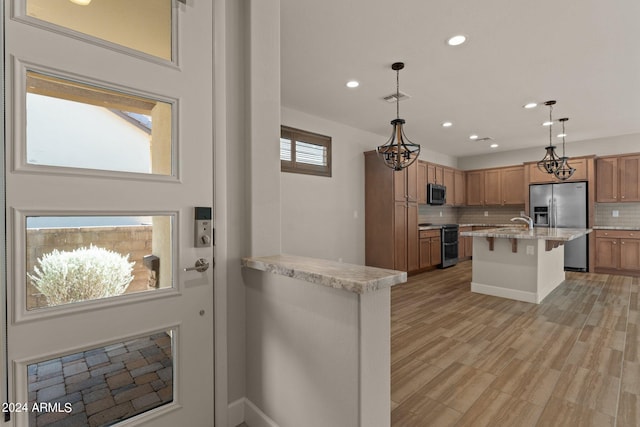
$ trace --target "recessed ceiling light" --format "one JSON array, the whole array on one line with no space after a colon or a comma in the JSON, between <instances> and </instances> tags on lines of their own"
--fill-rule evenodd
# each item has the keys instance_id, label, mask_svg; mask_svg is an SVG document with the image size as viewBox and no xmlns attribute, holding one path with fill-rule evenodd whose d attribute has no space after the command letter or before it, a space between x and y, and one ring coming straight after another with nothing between
<instances>
[{"instance_id":1,"label":"recessed ceiling light","mask_svg":"<svg viewBox=\"0 0 640 427\"><path fill-rule=\"evenodd\" d=\"M534 102L531 102L524 105L523 108L527 109L531 109L537 107L538 104Z\"/></svg>"},{"instance_id":2,"label":"recessed ceiling light","mask_svg":"<svg viewBox=\"0 0 640 427\"><path fill-rule=\"evenodd\" d=\"M359 86L359 82L354 80L347 82L346 85L349 88L357 88Z\"/></svg>"},{"instance_id":3,"label":"recessed ceiling light","mask_svg":"<svg viewBox=\"0 0 640 427\"><path fill-rule=\"evenodd\" d=\"M90 4L91 0L69 0L72 2L76 4L85 6Z\"/></svg>"},{"instance_id":4,"label":"recessed ceiling light","mask_svg":"<svg viewBox=\"0 0 640 427\"><path fill-rule=\"evenodd\" d=\"M559 138L565 137L568 135L565 133L561 133L556 136Z\"/></svg>"},{"instance_id":5,"label":"recessed ceiling light","mask_svg":"<svg viewBox=\"0 0 640 427\"><path fill-rule=\"evenodd\" d=\"M551 121L546 121L542 123L542 126L550 126L554 123Z\"/></svg>"},{"instance_id":6,"label":"recessed ceiling light","mask_svg":"<svg viewBox=\"0 0 640 427\"><path fill-rule=\"evenodd\" d=\"M493 144L492 145L491 143L490 148L497 148L499 145L495 143Z\"/></svg>"},{"instance_id":7,"label":"recessed ceiling light","mask_svg":"<svg viewBox=\"0 0 640 427\"><path fill-rule=\"evenodd\" d=\"M476 140L478 139L478 135L474 134L473 134L469 136L469 139L472 140Z\"/></svg>"},{"instance_id":8,"label":"recessed ceiling light","mask_svg":"<svg viewBox=\"0 0 640 427\"><path fill-rule=\"evenodd\" d=\"M456 35L451 37L447 40L447 44L450 46L457 46L463 44L467 39L468 38L464 35Z\"/></svg>"},{"instance_id":9,"label":"recessed ceiling light","mask_svg":"<svg viewBox=\"0 0 640 427\"><path fill-rule=\"evenodd\" d=\"M451 127L453 123L449 121L446 121L442 123L442 127Z\"/></svg>"}]
</instances>

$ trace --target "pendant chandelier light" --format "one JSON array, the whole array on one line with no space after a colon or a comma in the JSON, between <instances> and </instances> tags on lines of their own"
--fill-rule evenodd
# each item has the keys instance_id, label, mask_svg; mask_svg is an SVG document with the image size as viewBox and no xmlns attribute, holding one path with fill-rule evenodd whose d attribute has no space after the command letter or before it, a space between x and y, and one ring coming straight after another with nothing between
<instances>
[{"instance_id":1,"label":"pendant chandelier light","mask_svg":"<svg viewBox=\"0 0 640 427\"><path fill-rule=\"evenodd\" d=\"M555 147L552 142L552 134L553 122L552 115L553 107L556 103L556 100L545 101L545 105L549 106L549 145L545 148L546 152L544 158L537 163L538 168L542 171L549 174L553 174L560 166L560 159L557 155L555 151Z\"/></svg>"},{"instance_id":2,"label":"pendant chandelier light","mask_svg":"<svg viewBox=\"0 0 640 427\"><path fill-rule=\"evenodd\" d=\"M383 145L377 147L377 153L383 160L387 166L397 171L399 171L411 165L418 158L420 151L420 145L412 143L404 134L403 126L406 120L399 118L399 100L400 96L399 85L399 71L404 68L404 63L398 62L393 64L391 68L396 71L396 118L390 122L393 127L390 139Z\"/></svg>"},{"instance_id":3,"label":"pendant chandelier light","mask_svg":"<svg viewBox=\"0 0 640 427\"><path fill-rule=\"evenodd\" d=\"M570 178L574 173L576 169L570 166L568 162L568 158L565 154L565 122L569 120L568 118L562 118L558 120L562 123L562 156L560 159L559 167L554 171L554 175L559 179L564 181Z\"/></svg>"}]
</instances>

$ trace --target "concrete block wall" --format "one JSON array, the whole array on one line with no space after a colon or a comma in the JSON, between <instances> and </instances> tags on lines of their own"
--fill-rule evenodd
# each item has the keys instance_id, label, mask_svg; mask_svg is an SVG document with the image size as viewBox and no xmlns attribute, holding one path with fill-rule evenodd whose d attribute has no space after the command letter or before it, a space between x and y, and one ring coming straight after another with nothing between
<instances>
[{"instance_id":1,"label":"concrete block wall","mask_svg":"<svg viewBox=\"0 0 640 427\"><path fill-rule=\"evenodd\" d=\"M26 260L27 272L32 274L39 258L55 249L62 251L70 251L82 247L88 247L92 245L116 252L124 256L129 255L129 262L135 262L133 270L134 278L126 292L146 291L149 278L149 270L144 267L142 260L144 256L152 253L152 226L115 226L111 227L52 228L40 229L28 229L26 235ZM40 294L27 278L27 307L32 308L47 306L46 298Z\"/></svg>"}]
</instances>

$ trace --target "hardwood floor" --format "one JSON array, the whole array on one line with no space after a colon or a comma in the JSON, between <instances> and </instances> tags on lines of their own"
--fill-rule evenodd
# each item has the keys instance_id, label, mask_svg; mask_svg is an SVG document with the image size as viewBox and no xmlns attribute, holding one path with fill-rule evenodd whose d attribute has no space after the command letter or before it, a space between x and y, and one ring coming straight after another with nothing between
<instances>
[{"instance_id":1,"label":"hardwood floor","mask_svg":"<svg viewBox=\"0 0 640 427\"><path fill-rule=\"evenodd\" d=\"M567 273L567 280L539 305L470 293L471 262L466 261L448 269L434 271L411 277L408 283L392 287L391 366L392 426L397 427L424 426L572 426L640 426L640 278L599 274Z\"/></svg>"}]
</instances>

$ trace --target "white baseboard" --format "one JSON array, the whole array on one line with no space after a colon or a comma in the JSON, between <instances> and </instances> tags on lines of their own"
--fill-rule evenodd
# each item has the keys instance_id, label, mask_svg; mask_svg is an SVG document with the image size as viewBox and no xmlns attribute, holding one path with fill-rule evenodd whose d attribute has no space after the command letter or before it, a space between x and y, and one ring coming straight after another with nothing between
<instances>
[{"instance_id":1,"label":"white baseboard","mask_svg":"<svg viewBox=\"0 0 640 427\"><path fill-rule=\"evenodd\" d=\"M235 401L228 404L228 427L235 427L244 422L245 420L245 398L240 398Z\"/></svg>"},{"instance_id":2,"label":"white baseboard","mask_svg":"<svg viewBox=\"0 0 640 427\"><path fill-rule=\"evenodd\" d=\"M278 425L247 398L241 398L228 405L228 427L235 427L245 421L250 427L279 427Z\"/></svg>"},{"instance_id":3,"label":"white baseboard","mask_svg":"<svg viewBox=\"0 0 640 427\"><path fill-rule=\"evenodd\" d=\"M510 289L488 285L471 282L471 291L484 294L527 302L537 304L540 302L538 294L536 293Z\"/></svg>"}]
</instances>

